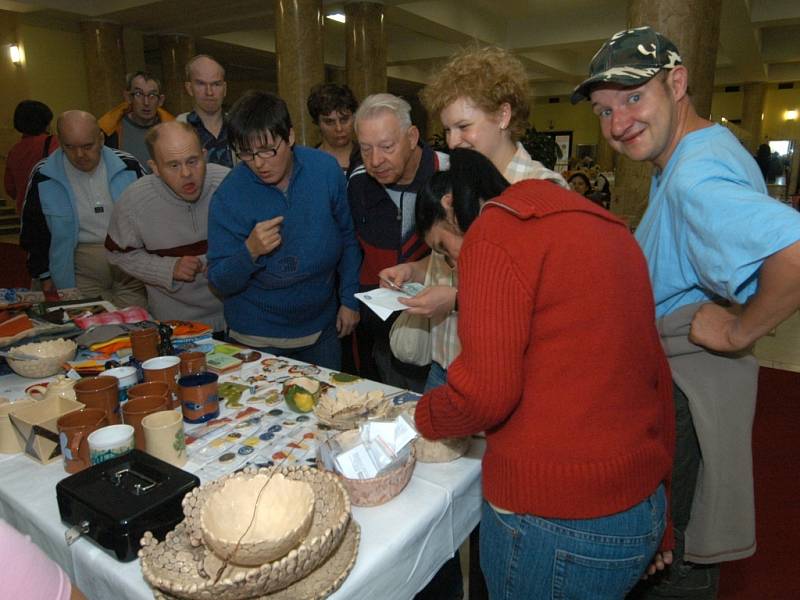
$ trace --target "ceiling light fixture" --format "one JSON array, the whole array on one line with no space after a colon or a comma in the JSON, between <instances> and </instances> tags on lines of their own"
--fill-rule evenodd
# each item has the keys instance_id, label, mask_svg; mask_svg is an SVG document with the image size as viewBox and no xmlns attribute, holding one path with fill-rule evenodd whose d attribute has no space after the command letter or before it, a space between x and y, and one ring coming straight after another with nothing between
<instances>
[{"instance_id":1,"label":"ceiling light fixture","mask_svg":"<svg viewBox=\"0 0 800 600\"><path fill-rule=\"evenodd\" d=\"M341 13L333 13L328 15L327 14L327 18L340 23L344 23L346 22L346 18L345 14Z\"/></svg>"},{"instance_id":2,"label":"ceiling light fixture","mask_svg":"<svg viewBox=\"0 0 800 600\"><path fill-rule=\"evenodd\" d=\"M796 120L798 117L798 110L786 110L784 113L784 120L788 121L792 120Z\"/></svg>"},{"instance_id":3,"label":"ceiling light fixture","mask_svg":"<svg viewBox=\"0 0 800 600\"><path fill-rule=\"evenodd\" d=\"M22 52L19 46L15 44L11 44L9 49L11 62L15 64L20 64L22 61Z\"/></svg>"}]
</instances>

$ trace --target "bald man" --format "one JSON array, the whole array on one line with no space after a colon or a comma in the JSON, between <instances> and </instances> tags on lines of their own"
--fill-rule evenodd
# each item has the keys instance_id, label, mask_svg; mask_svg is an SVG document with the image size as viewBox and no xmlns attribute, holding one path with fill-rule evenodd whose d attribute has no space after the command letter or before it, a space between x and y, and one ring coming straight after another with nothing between
<instances>
[{"instance_id":1,"label":"bald man","mask_svg":"<svg viewBox=\"0 0 800 600\"><path fill-rule=\"evenodd\" d=\"M157 125L148 132L145 141L152 159L149 164L153 173L142 178L125 191L114 209L105 244L110 262L146 283L150 313L159 320L181 319L204 322L220 333L224 328L223 305L206 278L207 229L209 204L213 194L230 169L205 162L206 154L194 129L188 124L175 121Z\"/></svg>"},{"instance_id":2,"label":"bald man","mask_svg":"<svg viewBox=\"0 0 800 600\"><path fill-rule=\"evenodd\" d=\"M185 89L194 101L193 112L180 114L177 119L188 123L195 129L207 154L207 161L231 168L234 164L234 155L228 141L227 126L224 119L223 104L226 94L225 68L209 55L197 55L188 61L185 68Z\"/></svg>"},{"instance_id":3,"label":"bald man","mask_svg":"<svg viewBox=\"0 0 800 600\"><path fill-rule=\"evenodd\" d=\"M32 172L24 204L20 242L28 253L28 269L32 278L39 281L43 290L52 293L61 288L78 288L85 297L101 297L119 307L135 305L146 307L146 297L142 283L107 263L103 245L113 206L124 190L144 174L141 164L130 154L104 146L104 137L94 116L84 111L72 110L61 114L56 122L60 148L35 166Z\"/></svg>"}]
</instances>

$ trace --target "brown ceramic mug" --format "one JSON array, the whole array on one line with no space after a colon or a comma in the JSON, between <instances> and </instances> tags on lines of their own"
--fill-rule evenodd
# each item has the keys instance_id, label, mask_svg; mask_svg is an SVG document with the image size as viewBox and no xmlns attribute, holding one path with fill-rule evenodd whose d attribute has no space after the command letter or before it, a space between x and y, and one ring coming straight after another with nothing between
<instances>
[{"instance_id":1,"label":"brown ceramic mug","mask_svg":"<svg viewBox=\"0 0 800 600\"><path fill-rule=\"evenodd\" d=\"M179 405L177 381L179 377L179 371L180 359L176 356L159 356L150 359L142 363L142 368L145 382L157 381L161 381L165 383L169 386L171 394L169 408L175 408Z\"/></svg>"},{"instance_id":2,"label":"brown ceramic mug","mask_svg":"<svg viewBox=\"0 0 800 600\"><path fill-rule=\"evenodd\" d=\"M64 467L67 473L75 473L91 466L89 451L88 437L90 433L109 424L104 410L97 408L86 408L81 410L72 412L62 416L57 421L57 426L62 455L64 456Z\"/></svg>"},{"instance_id":3,"label":"brown ceramic mug","mask_svg":"<svg viewBox=\"0 0 800 600\"><path fill-rule=\"evenodd\" d=\"M128 400L122 409L124 423L130 425L134 428L135 447L140 450L144 450L145 446L145 441L144 434L141 423L143 418L150 414L157 412L166 410L168 406L167 400L162 396L139 396Z\"/></svg>"},{"instance_id":4,"label":"brown ceramic mug","mask_svg":"<svg viewBox=\"0 0 800 600\"><path fill-rule=\"evenodd\" d=\"M133 357L140 362L143 362L159 355L158 346L160 339L159 333L157 329L153 327L143 329L138 329L130 332L131 349Z\"/></svg>"},{"instance_id":5,"label":"brown ceramic mug","mask_svg":"<svg viewBox=\"0 0 800 600\"><path fill-rule=\"evenodd\" d=\"M164 398L168 405L171 404L171 393L169 385L162 381L151 381L135 385L128 389L128 400L132 399L136 397L147 396L160 396Z\"/></svg>"},{"instance_id":6,"label":"brown ceramic mug","mask_svg":"<svg viewBox=\"0 0 800 600\"><path fill-rule=\"evenodd\" d=\"M111 376L96 376L82 379L75 384L74 389L77 401L82 403L88 408L98 408L105 411L110 425L121 424L118 388L120 380Z\"/></svg>"},{"instance_id":7,"label":"brown ceramic mug","mask_svg":"<svg viewBox=\"0 0 800 600\"><path fill-rule=\"evenodd\" d=\"M184 352L179 355L180 361L180 375L183 376L195 374L206 371L206 355L202 352Z\"/></svg>"}]
</instances>

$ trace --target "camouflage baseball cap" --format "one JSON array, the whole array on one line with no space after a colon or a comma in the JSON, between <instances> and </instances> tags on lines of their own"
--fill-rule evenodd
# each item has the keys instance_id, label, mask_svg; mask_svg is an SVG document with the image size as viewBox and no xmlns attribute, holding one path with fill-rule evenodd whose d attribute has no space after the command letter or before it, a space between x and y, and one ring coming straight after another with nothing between
<instances>
[{"instance_id":1,"label":"camouflage baseball cap","mask_svg":"<svg viewBox=\"0 0 800 600\"><path fill-rule=\"evenodd\" d=\"M668 39L648 26L617 32L603 45L593 58L590 65L590 76L575 88L571 97L572 105L588 98L593 87L597 84L607 82L615 83L625 86L638 86L648 81L663 69L671 69L682 63L677 47Z\"/></svg>"}]
</instances>

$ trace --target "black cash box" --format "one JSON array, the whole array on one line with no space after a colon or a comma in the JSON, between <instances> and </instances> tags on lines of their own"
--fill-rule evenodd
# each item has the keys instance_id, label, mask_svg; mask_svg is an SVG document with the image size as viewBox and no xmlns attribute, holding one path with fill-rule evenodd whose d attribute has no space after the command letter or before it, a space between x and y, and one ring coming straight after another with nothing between
<instances>
[{"instance_id":1,"label":"black cash box","mask_svg":"<svg viewBox=\"0 0 800 600\"><path fill-rule=\"evenodd\" d=\"M143 534L150 530L156 538L161 539L183 519L182 500L185 494L201 483L196 476L134 448L130 453L93 466L64 479L55 486L61 520L74 527L66 536L87 535L101 546L114 552L120 561L129 561L136 558Z\"/></svg>"}]
</instances>

